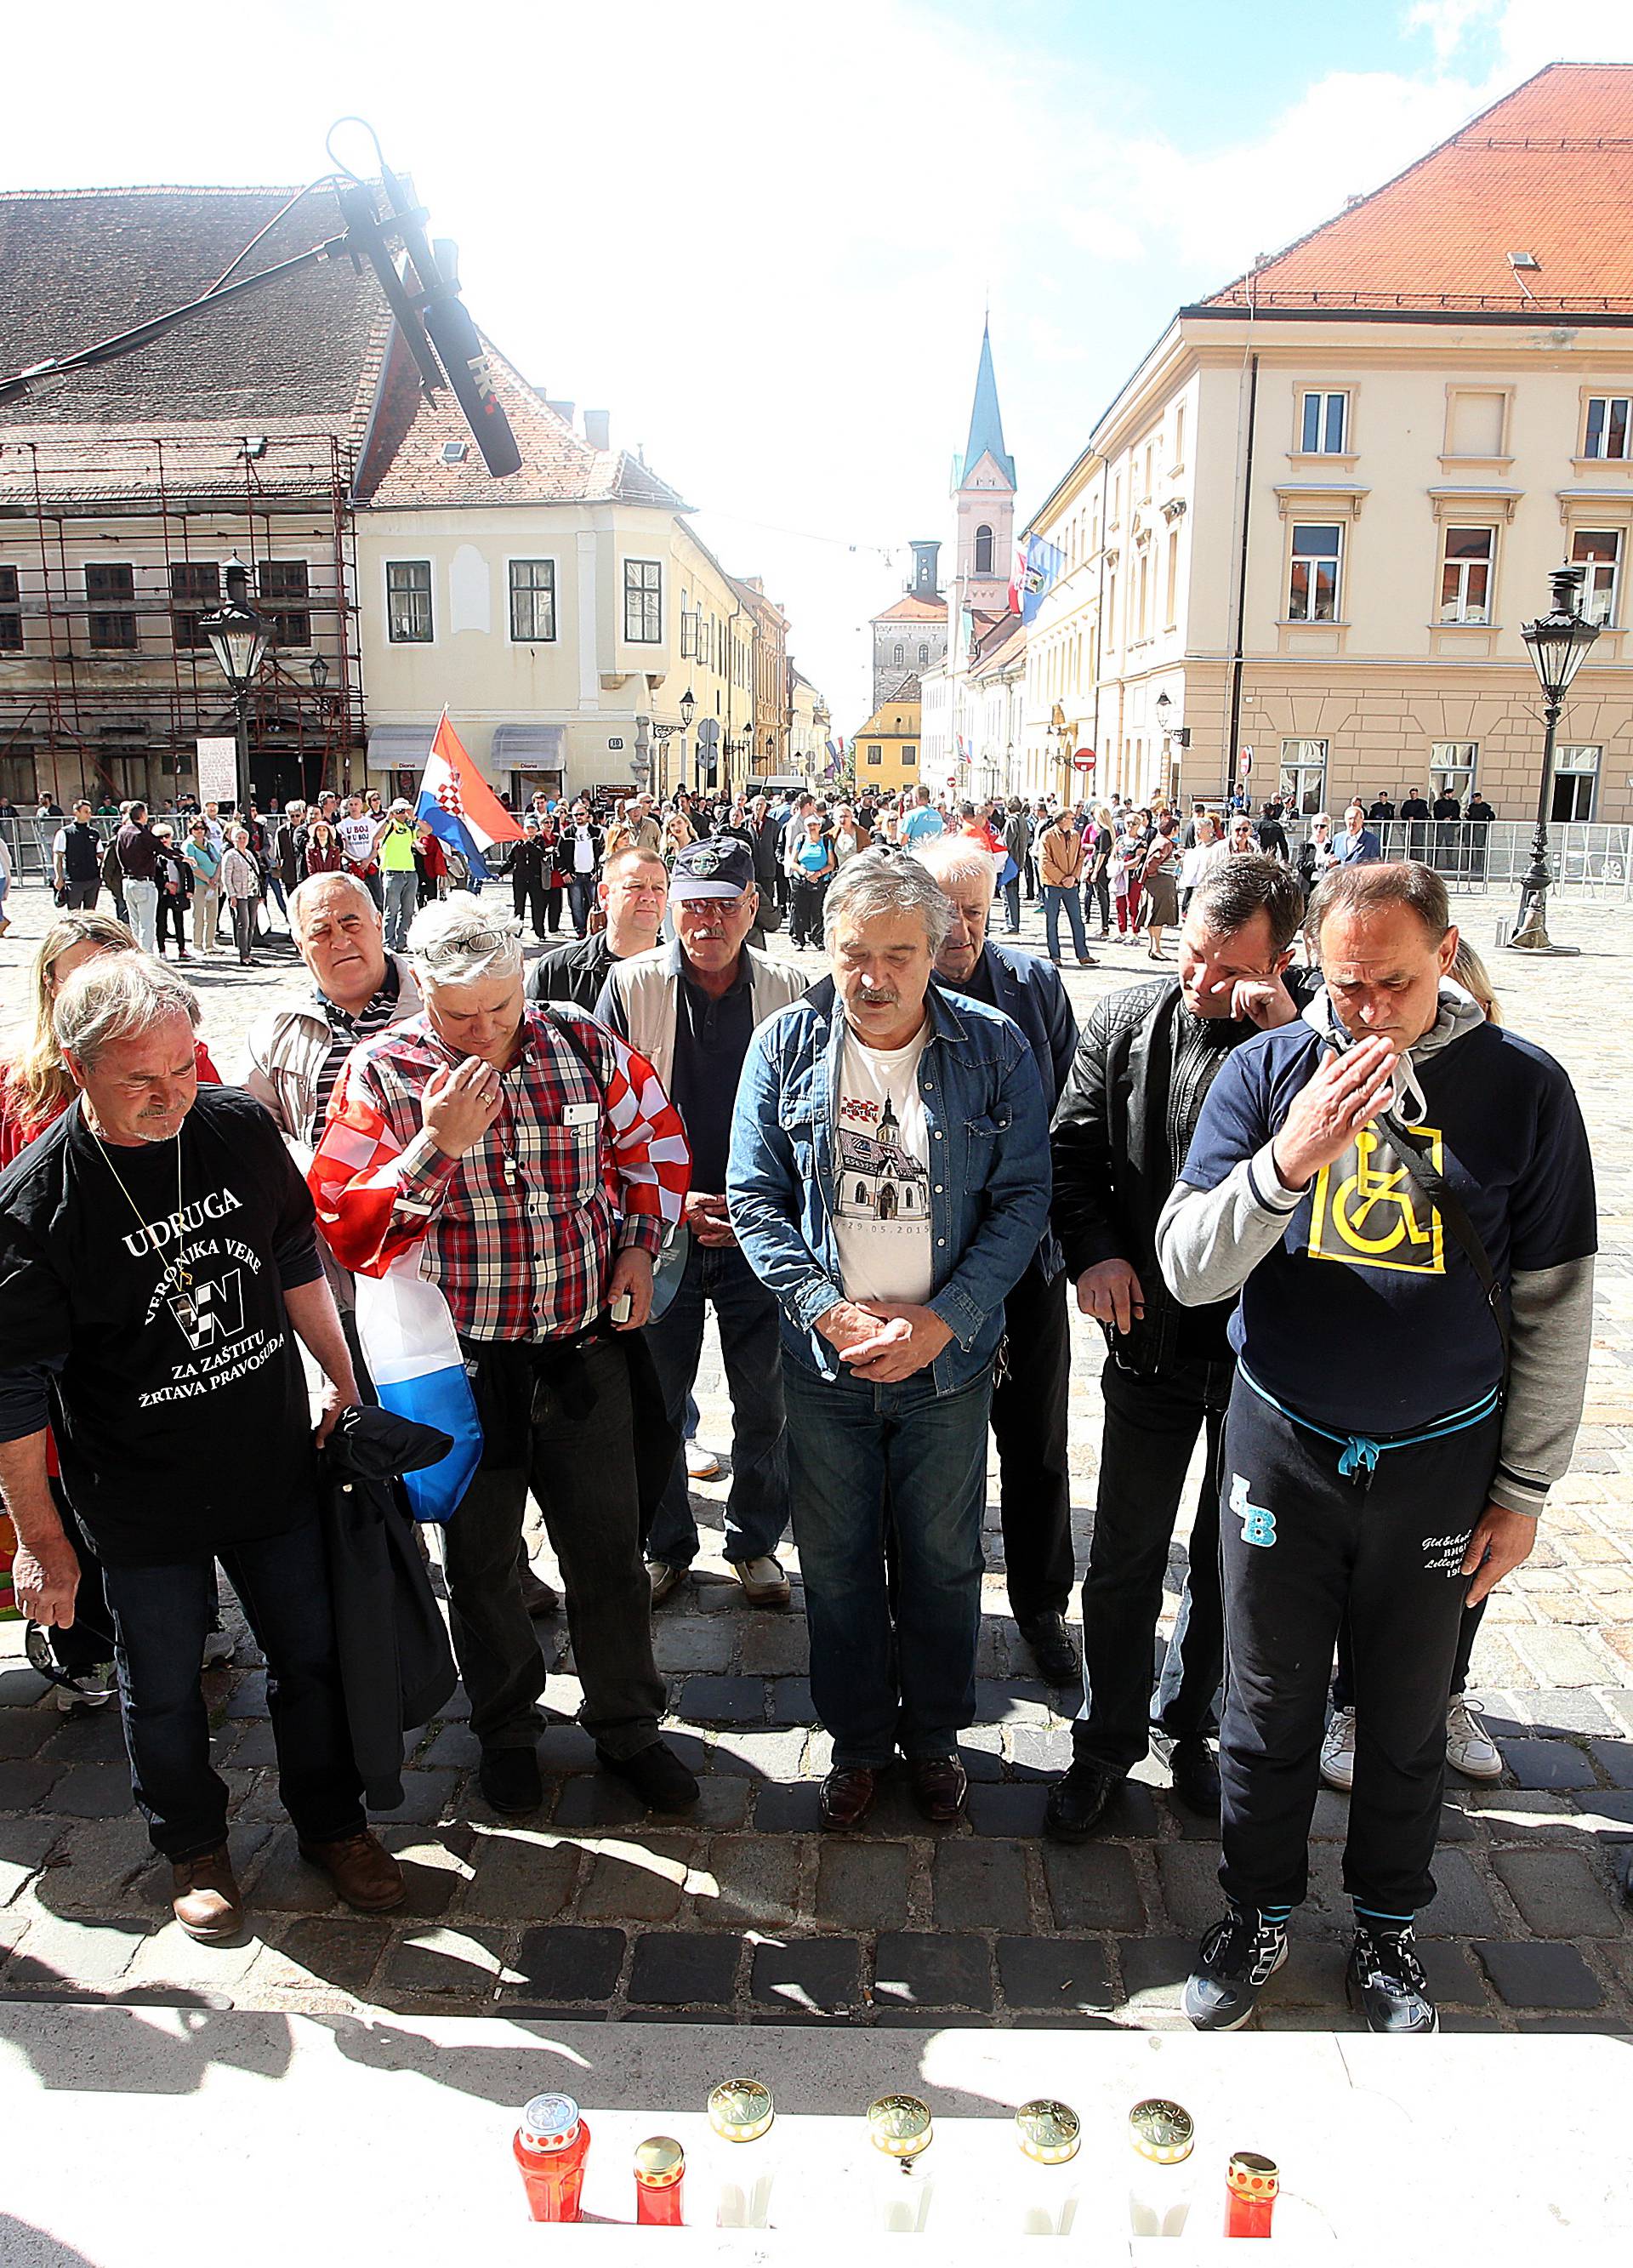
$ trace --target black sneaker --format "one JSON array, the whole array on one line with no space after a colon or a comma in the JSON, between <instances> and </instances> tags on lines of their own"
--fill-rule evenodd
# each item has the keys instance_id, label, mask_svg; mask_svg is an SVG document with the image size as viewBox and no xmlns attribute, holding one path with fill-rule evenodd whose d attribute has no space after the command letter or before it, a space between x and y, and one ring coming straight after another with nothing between
<instances>
[{"instance_id":1,"label":"black sneaker","mask_svg":"<svg viewBox=\"0 0 1633 2268\"><path fill-rule=\"evenodd\" d=\"M1234 2030L1246 2023L1254 2012L1262 1986L1288 1957L1285 1924L1264 1920L1256 1910L1231 1904L1226 1917L1211 1929L1201 1941L1196 1967L1186 1984L1182 1998L1182 2012L1197 2029L1210 2032Z\"/></svg>"},{"instance_id":2,"label":"black sneaker","mask_svg":"<svg viewBox=\"0 0 1633 2268\"><path fill-rule=\"evenodd\" d=\"M483 1750L480 1762L478 1776L482 1793L493 1810L504 1815L520 1815L538 1810L543 1800L542 1779L535 1749L518 1747Z\"/></svg>"},{"instance_id":3,"label":"black sneaker","mask_svg":"<svg viewBox=\"0 0 1633 2268\"><path fill-rule=\"evenodd\" d=\"M698 1801L701 1791L695 1777L661 1739L629 1757L615 1758L598 1746L596 1752L600 1769L624 1779L639 1794L650 1810L666 1813L684 1811Z\"/></svg>"},{"instance_id":4,"label":"black sneaker","mask_svg":"<svg viewBox=\"0 0 1633 2268\"><path fill-rule=\"evenodd\" d=\"M1426 1977L1415 1951L1413 1928L1409 1923L1393 1929L1357 1924L1346 1974L1346 1996L1351 2008L1363 2016L1370 2031L1381 2034L1431 2034L1438 2031L1438 2011L1429 1992Z\"/></svg>"},{"instance_id":5,"label":"black sneaker","mask_svg":"<svg viewBox=\"0 0 1633 2268\"><path fill-rule=\"evenodd\" d=\"M1078 1758L1050 1788L1046 1806L1044 1832L1051 1840L1070 1844L1084 1842L1096 1830L1113 1795L1122 1783L1123 1775L1110 1772L1085 1759Z\"/></svg>"}]
</instances>

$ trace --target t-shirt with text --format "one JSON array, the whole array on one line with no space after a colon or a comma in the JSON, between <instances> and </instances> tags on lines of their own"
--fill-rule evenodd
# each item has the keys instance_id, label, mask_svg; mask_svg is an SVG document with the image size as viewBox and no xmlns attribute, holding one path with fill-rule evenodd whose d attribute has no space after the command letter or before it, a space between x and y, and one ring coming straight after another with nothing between
<instances>
[{"instance_id":1,"label":"t-shirt with text","mask_svg":"<svg viewBox=\"0 0 1633 2268\"><path fill-rule=\"evenodd\" d=\"M180 1134L180 1206L177 1141L104 1149L75 1105L0 1176L0 1373L52 1371L52 1420L69 1498L105 1559L115 1565L168 1563L292 1528L312 1515L315 1467L305 1375L283 1292L320 1276L312 1199L268 1111L239 1090L202 1088Z\"/></svg>"}]
</instances>

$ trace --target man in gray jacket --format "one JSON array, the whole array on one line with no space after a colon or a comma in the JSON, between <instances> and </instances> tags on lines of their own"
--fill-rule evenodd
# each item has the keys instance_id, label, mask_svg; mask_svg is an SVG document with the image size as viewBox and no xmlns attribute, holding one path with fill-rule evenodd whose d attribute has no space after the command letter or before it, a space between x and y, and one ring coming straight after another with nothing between
<instances>
[{"instance_id":1,"label":"man in gray jacket","mask_svg":"<svg viewBox=\"0 0 1633 2268\"><path fill-rule=\"evenodd\" d=\"M1236 2029L1285 1955L1289 1913L1303 1899L1332 1646L1346 1616L1353 1648L1357 1734L1343 1874L1357 1917L1346 1992L1373 2031L1431 2032L1438 2021L1412 1940L1414 1914L1432 1900L1450 1680L1462 1613L1529 1555L1548 1488L1567 1470L1583 1404L1590 1339L1596 1208L1587 1138L1569 1078L1544 1051L1487 1020L1449 974L1458 946L1443 882L1425 865L1364 864L1328 873L1309 909L1325 985L1296 1023L1244 1043L1220 1068L1158 1231L1158 1259L1177 1300L1193 1306L1241 1294L1229 1332L1239 1359L1220 1462L1222 1577L1228 1671L1220 1749L1225 1918L1204 1937L1183 2006L1199 2029Z\"/></svg>"},{"instance_id":2,"label":"man in gray jacket","mask_svg":"<svg viewBox=\"0 0 1633 2268\"><path fill-rule=\"evenodd\" d=\"M732 1113L744 1060L755 1027L807 990L800 970L755 952L746 941L760 913L752 850L734 837L694 843L678 855L670 884L675 943L614 965L594 1012L651 1062L684 1123L694 1166L681 1226L658 1282L662 1302L645 1334L672 1421L681 1433L701 1354L706 1308L714 1307L733 1413L732 1476L725 1513L724 1555L752 1606L786 1607L791 1588L776 1555L789 1510L785 1423L775 1300L749 1269L727 1217L725 1189ZM678 1454L645 1546L655 1605L686 1580L699 1543L683 1454Z\"/></svg>"}]
</instances>

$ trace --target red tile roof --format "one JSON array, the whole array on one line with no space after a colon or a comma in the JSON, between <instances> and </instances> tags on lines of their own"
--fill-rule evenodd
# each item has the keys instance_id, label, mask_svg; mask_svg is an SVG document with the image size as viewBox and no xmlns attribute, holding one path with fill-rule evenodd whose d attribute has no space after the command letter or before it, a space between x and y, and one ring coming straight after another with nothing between
<instances>
[{"instance_id":1,"label":"red tile roof","mask_svg":"<svg viewBox=\"0 0 1633 2268\"><path fill-rule=\"evenodd\" d=\"M876 622L945 622L947 610L945 599L938 598L933 600L908 593L891 607L871 619Z\"/></svg>"},{"instance_id":2,"label":"red tile roof","mask_svg":"<svg viewBox=\"0 0 1633 2268\"><path fill-rule=\"evenodd\" d=\"M1203 302L1205 306L1418 308L1522 312L1532 302L1546 315L1633 310L1633 64L1549 64L1387 183ZM1532 254L1539 267L1515 271L1509 254Z\"/></svg>"}]
</instances>

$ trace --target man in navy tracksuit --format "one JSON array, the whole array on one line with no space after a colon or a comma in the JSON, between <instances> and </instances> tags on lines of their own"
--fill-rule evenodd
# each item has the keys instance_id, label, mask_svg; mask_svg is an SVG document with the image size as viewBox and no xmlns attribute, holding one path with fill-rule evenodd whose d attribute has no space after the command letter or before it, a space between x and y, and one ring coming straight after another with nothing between
<instances>
[{"instance_id":1,"label":"man in navy tracksuit","mask_svg":"<svg viewBox=\"0 0 1633 2268\"><path fill-rule=\"evenodd\" d=\"M1158 1257L1176 1299L1193 1305L1242 1294L1230 1332L1239 1359L1219 1469L1222 1573L1228 1669L1220 1750L1225 1918L1204 1937L1183 2005L1199 2029L1235 2029L1285 1955L1288 1915L1304 1895L1332 1646L1347 1613L1355 1652L1358 1738L1343 1871L1357 1923L1346 1990L1374 2031L1429 2032L1438 2018L1412 1945L1412 1916L1432 1899L1448 1692L1461 1614L1529 1554L1548 1488L1567 1470L1582 1408L1590 1342L1596 1213L1587 1139L1570 1079L1544 1051L1493 1024L1447 976L1457 948L1443 883L1428 866L1409 861L1335 869L1319 887L1309 912L1325 985L1298 1022L1239 1048L1218 1072L1158 1233ZM1427 1189L1404 1160L1427 1160Z\"/></svg>"},{"instance_id":2,"label":"man in navy tracksuit","mask_svg":"<svg viewBox=\"0 0 1633 2268\"><path fill-rule=\"evenodd\" d=\"M1019 1631L1044 1681L1059 1689L1078 1684L1080 1665L1064 1621L1074 1579L1067 1440L1070 1344L1064 1257L1058 1238L1047 1226L1035 1255L1005 1300L1005 1332L992 1395L990 1425L999 1457L1001 1513L1008 1598ZM1051 1116L1070 1076L1078 1035L1060 972L1045 958L987 940L995 860L982 844L964 835L943 835L916 854L937 878L955 917L935 962L935 976L944 986L1003 1011L1019 1027L1030 1044Z\"/></svg>"}]
</instances>

